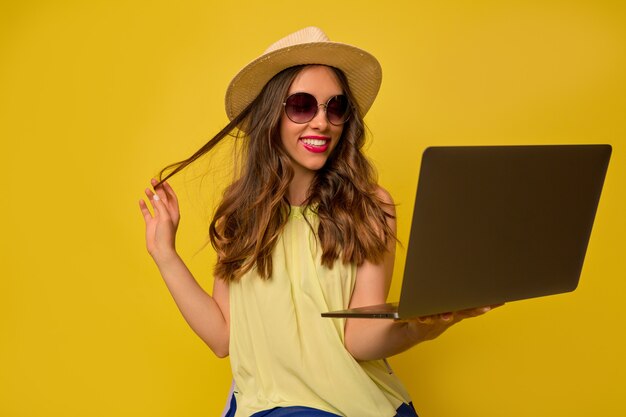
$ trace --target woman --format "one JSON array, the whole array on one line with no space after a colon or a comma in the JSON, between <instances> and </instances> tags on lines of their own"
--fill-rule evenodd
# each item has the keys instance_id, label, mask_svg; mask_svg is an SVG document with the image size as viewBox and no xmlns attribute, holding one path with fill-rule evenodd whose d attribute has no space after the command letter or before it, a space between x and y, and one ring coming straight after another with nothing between
<instances>
[{"instance_id":1,"label":"woman","mask_svg":"<svg viewBox=\"0 0 626 417\"><path fill-rule=\"evenodd\" d=\"M482 309L425 317L405 322L384 320L320 318L321 312L385 303L389 289L395 255L395 210L390 195L377 185L371 166L361 152L364 141L363 117L373 102L381 83L381 68L375 57L358 48L330 41L318 28L307 28L281 39L237 74L226 92L226 110L231 121L223 130L191 157L166 169L169 173L160 181L152 180L153 190L145 190L155 212L152 216L145 202L139 202L146 224L147 247L186 321L219 357L230 356L235 384L235 392L229 416L327 416L340 415L352 417L415 416L409 396L384 359L434 337L461 319L483 313ZM175 193L165 180L203 155L232 133L243 142L244 155L238 177L226 190L210 227L210 238L218 256L212 297L202 290L176 252L174 243L179 214Z\"/></svg>"}]
</instances>

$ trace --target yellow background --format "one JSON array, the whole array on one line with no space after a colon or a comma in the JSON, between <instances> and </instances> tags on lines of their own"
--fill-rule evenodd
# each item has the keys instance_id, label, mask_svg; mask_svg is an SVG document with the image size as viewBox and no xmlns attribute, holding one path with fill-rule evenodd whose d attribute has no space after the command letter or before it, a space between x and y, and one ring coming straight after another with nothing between
<instances>
[{"instance_id":1,"label":"yellow background","mask_svg":"<svg viewBox=\"0 0 626 417\"><path fill-rule=\"evenodd\" d=\"M234 73L279 37L308 25L319 25L334 39L364 47L380 59L385 73L380 96L366 119L373 135L367 151L378 167L381 182L398 202L399 237L406 244L421 152L428 145L485 144L606 143L615 146L579 287L574 293L514 303L457 326L441 337L392 359L392 365L407 384L421 417L626 416L626 348L624 299L626 295L626 7L624 1L414 1L398 2L330 1L65 1L5 0L0 3L0 137L1 141L0 416L218 416L230 384L229 361L216 359L184 323L143 246L143 223L136 203L150 179L164 164L184 158L226 123L222 94ZM207 216L228 174L223 154L208 159L217 169L203 178L200 166L172 181L182 199L183 217L178 247L203 286L211 287L212 254L200 250L205 240ZM402 273L405 253L401 249L395 272ZM400 282L396 279L390 298L397 297Z\"/></svg>"}]
</instances>

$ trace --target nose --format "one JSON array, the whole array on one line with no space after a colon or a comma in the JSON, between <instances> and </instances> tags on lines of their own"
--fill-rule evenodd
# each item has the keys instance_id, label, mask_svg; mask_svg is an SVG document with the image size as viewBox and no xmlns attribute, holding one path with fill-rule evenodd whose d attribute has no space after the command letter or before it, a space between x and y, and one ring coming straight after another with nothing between
<instances>
[{"instance_id":1,"label":"nose","mask_svg":"<svg viewBox=\"0 0 626 417\"><path fill-rule=\"evenodd\" d=\"M315 115L313 119L309 122L313 127L318 129L323 130L327 129L329 123L327 118L326 111L327 107L325 103L318 104L318 110Z\"/></svg>"}]
</instances>

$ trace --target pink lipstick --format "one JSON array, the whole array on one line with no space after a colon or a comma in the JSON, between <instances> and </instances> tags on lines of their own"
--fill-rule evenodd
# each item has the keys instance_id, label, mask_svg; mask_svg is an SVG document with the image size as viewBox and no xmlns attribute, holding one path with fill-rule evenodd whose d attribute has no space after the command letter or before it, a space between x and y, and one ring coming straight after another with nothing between
<instances>
[{"instance_id":1,"label":"pink lipstick","mask_svg":"<svg viewBox=\"0 0 626 417\"><path fill-rule=\"evenodd\" d=\"M301 142L304 148L311 152L316 153L323 153L329 148L330 138L326 136L305 136L300 138L300 142Z\"/></svg>"}]
</instances>

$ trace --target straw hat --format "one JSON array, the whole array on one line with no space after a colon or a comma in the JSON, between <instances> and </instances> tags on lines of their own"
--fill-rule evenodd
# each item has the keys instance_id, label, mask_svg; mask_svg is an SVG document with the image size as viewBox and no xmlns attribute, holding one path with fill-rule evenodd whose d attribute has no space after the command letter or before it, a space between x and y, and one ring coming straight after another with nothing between
<instances>
[{"instance_id":1,"label":"straw hat","mask_svg":"<svg viewBox=\"0 0 626 417\"><path fill-rule=\"evenodd\" d=\"M356 100L362 115L365 115L371 106L379 90L382 79L382 72L380 64L375 57L365 51L350 45L331 41L322 30L316 27L307 27L283 38L273 44L259 57L248 64L233 78L228 87L225 98L226 112L230 120L237 116L248 105L255 99L269 80L281 71L289 67L306 64L321 64L331 66L342 70L347 77L350 88Z\"/></svg>"}]
</instances>

